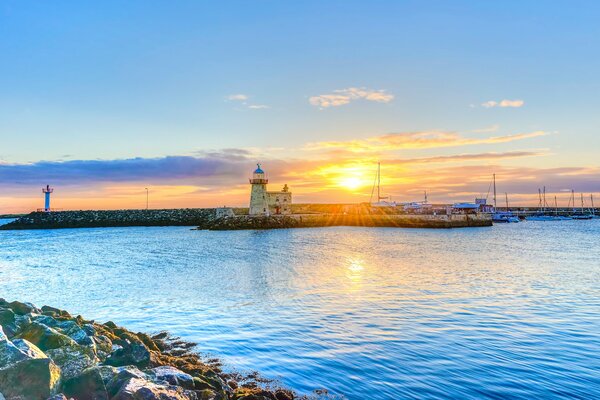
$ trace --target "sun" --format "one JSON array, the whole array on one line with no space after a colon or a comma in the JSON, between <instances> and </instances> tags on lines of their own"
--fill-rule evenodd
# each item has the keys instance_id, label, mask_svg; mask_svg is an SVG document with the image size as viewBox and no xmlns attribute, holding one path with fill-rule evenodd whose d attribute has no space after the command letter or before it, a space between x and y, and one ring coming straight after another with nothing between
<instances>
[{"instance_id":1,"label":"sun","mask_svg":"<svg viewBox=\"0 0 600 400\"><path fill-rule=\"evenodd\" d=\"M356 177L343 177L338 181L338 185L349 190L355 190L363 186L363 182L360 178Z\"/></svg>"}]
</instances>

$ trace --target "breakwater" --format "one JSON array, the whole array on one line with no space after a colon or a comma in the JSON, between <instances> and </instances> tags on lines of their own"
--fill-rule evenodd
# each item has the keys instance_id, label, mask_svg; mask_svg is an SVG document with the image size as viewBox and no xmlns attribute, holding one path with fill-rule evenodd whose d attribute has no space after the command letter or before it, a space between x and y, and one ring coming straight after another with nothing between
<instances>
[{"instance_id":1,"label":"breakwater","mask_svg":"<svg viewBox=\"0 0 600 400\"><path fill-rule=\"evenodd\" d=\"M45 212L33 212L17 219L5 225L0 226L0 230L41 229L74 228L105 227L148 226L196 226L204 224L216 217L216 209L206 208L196 209L162 209L140 210L100 210Z\"/></svg>"},{"instance_id":2,"label":"breakwater","mask_svg":"<svg viewBox=\"0 0 600 400\"><path fill-rule=\"evenodd\" d=\"M197 229L222 230L267 229L300 228L340 226L385 227L414 228L450 228L471 227L492 226L491 216L487 214L425 215L397 214L305 214L303 215L269 216L238 216L210 219L199 225Z\"/></svg>"},{"instance_id":3,"label":"breakwater","mask_svg":"<svg viewBox=\"0 0 600 400\"><path fill-rule=\"evenodd\" d=\"M417 228L448 228L492 226L490 214L451 214L447 215L393 214L376 210L378 213L368 213L358 207L348 208L349 213L315 213L267 216L251 216L240 214L245 210L231 209L230 216L219 216L219 209L211 208L184 209L136 210L62 211L56 212L34 212L21 217L7 224L0 226L0 230L52 229L67 228L118 227L139 226L195 226L199 229L220 230L299 228L338 226L390 227Z\"/></svg>"},{"instance_id":4,"label":"breakwater","mask_svg":"<svg viewBox=\"0 0 600 400\"><path fill-rule=\"evenodd\" d=\"M31 304L0 299L0 398L9 400L36 399L47 399L60 400L72 397L77 400L98 399L130 400L143 399L200 400L204 399L223 400L292 400L296 397L291 391L280 389L265 390L254 377L225 373L221 370L217 361L204 362L193 350L195 344L182 341L163 332L152 335L132 332L111 322L100 323L78 316L74 317L66 311L46 306L38 308Z\"/></svg>"}]
</instances>

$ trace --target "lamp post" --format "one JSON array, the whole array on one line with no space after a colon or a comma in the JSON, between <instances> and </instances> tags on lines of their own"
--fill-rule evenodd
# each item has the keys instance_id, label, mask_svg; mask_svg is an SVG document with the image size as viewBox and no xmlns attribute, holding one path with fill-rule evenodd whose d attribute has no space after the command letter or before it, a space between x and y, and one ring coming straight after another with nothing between
<instances>
[{"instance_id":1,"label":"lamp post","mask_svg":"<svg viewBox=\"0 0 600 400\"><path fill-rule=\"evenodd\" d=\"M145 191L146 189L146 210L148 210L149 200L149 190L146 186Z\"/></svg>"}]
</instances>

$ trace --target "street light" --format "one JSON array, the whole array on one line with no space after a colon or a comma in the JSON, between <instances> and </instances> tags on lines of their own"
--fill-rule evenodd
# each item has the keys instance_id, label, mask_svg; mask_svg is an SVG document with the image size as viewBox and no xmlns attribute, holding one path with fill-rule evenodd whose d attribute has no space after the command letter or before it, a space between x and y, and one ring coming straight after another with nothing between
<instances>
[{"instance_id":1,"label":"street light","mask_svg":"<svg viewBox=\"0 0 600 400\"><path fill-rule=\"evenodd\" d=\"M145 191L146 189L146 210L148 210L149 198L149 190L146 186Z\"/></svg>"}]
</instances>

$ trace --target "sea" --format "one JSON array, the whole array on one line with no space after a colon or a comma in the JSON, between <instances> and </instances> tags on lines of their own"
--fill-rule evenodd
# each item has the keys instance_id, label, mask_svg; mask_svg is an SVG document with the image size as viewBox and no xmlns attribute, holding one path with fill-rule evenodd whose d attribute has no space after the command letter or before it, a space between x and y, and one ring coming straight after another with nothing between
<instances>
[{"instance_id":1,"label":"sea","mask_svg":"<svg viewBox=\"0 0 600 400\"><path fill-rule=\"evenodd\" d=\"M257 373L302 395L320 394L331 399L523 399L600 398L600 219L588 221L524 222L487 227L444 230L346 227L220 232L193 230L189 227L150 227L0 231L0 297L62 308L98 322L112 321L132 330L151 333L165 330L198 344L197 350L204 355L221 359L228 370Z\"/></svg>"}]
</instances>

